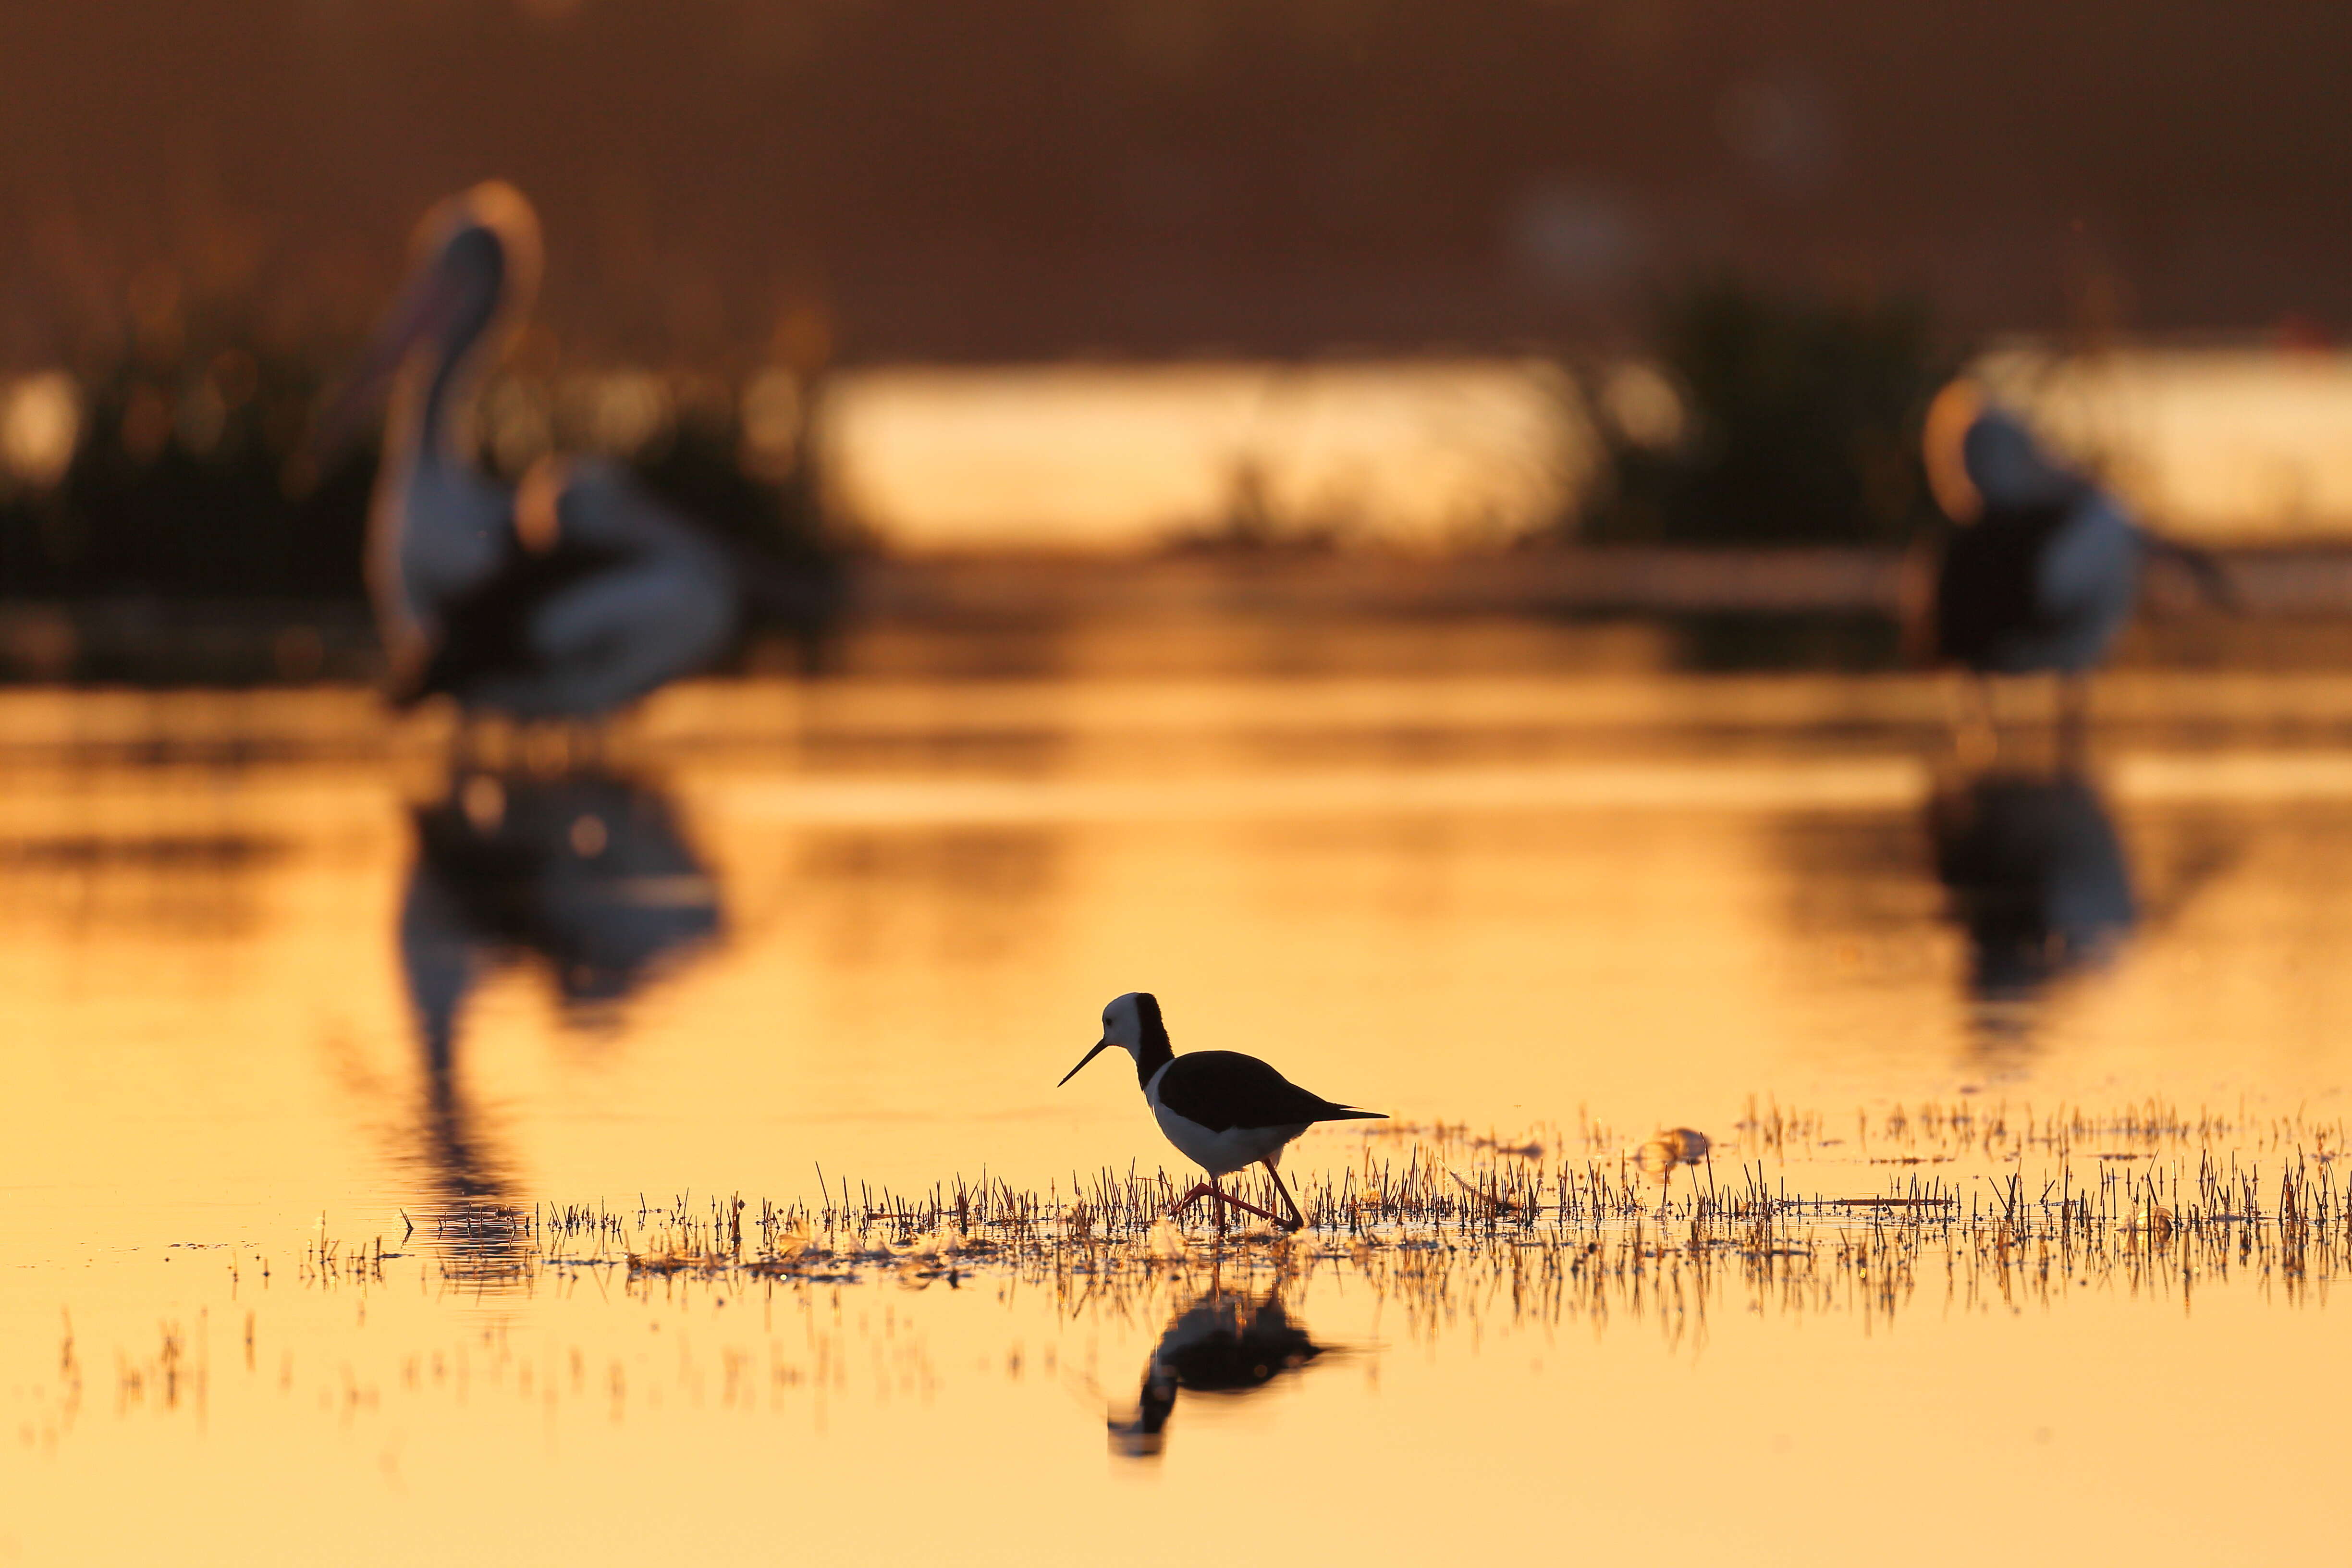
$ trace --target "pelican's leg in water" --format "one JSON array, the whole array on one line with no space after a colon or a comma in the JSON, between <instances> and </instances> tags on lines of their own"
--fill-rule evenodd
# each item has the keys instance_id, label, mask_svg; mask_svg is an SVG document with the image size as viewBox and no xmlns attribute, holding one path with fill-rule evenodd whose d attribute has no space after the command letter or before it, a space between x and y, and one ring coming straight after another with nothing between
<instances>
[{"instance_id":1,"label":"pelican's leg in water","mask_svg":"<svg viewBox=\"0 0 2352 1568\"><path fill-rule=\"evenodd\" d=\"M514 731L515 750L522 768L531 774L544 778L559 777L572 771L574 763L572 728L568 721L559 718L525 721Z\"/></svg>"},{"instance_id":2,"label":"pelican's leg in water","mask_svg":"<svg viewBox=\"0 0 2352 1568\"><path fill-rule=\"evenodd\" d=\"M2089 677L2076 670L2057 675L2057 734L2058 765L2061 772L2077 771L2086 760L2089 717Z\"/></svg>"},{"instance_id":3,"label":"pelican's leg in water","mask_svg":"<svg viewBox=\"0 0 2352 1568\"><path fill-rule=\"evenodd\" d=\"M489 773L503 773L520 762L524 741L515 725L496 714L460 708L457 711L452 741L454 762L461 767Z\"/></svg>"},{"instance_id":4,"label":"pelican's leg in water","mask_svg":"<svg viewBox=\"0 0 2352 1568\"><path fill-rule=\"evenodd\" d=\"M1282 1180L1273 1160L1265 1163L1266 1169L1284 1202L1290 1211L1290 1218L1286 1220L1275 1220L1276 1224L1292 1232L1304 1228L1306 1223L1296 1201Z\"/></svg>"},{"instance_id":5,"label":"pelican's leg in water","mask_svg":"<svg viewBox=\"0 0 2352 1568\"><path fill-rule=\"evenodd\" d=\"M1947 689L1947 703L1952 727L1956 759L1964 772L1974 773L1989 767L1998 760L2000 742L1998 722L1993 708L1990 678L1962 671Z\"/></svg>"}]
</instances>

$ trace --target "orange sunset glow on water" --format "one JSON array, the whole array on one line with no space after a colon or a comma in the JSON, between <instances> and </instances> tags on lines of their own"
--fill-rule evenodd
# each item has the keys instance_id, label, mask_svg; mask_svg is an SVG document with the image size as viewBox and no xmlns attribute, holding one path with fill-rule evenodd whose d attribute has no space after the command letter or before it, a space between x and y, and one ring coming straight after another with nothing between
<instances>
[{"instance_id":1,"label":"orange sunset glow on water","mask_svg":"<svg viewBox=\"0 0 2352 1568\"><path fill-rule=\"evenodd\" d=\"M2161 1568L2344 1563L2352 1269L2352 146L2343 104L2352 7L1844 0L140 0L11 7L0 37L0 1563L1447 1568L1455 1563Z\"/></svg>"},{"instance_id":2,"label":"orange sunset glow on water","mask_svg":"<svg viewBox=\"0 0 2352 1568\"><path fill-rule=\"evenodd\" d=\"M2074 1550L2195 1558L2252 1540L2309 1550L2329 1538L2334 1413L2275 1390L2328 1385L2342 1215L2281 1228L2279 1184L2336 1205L2345 1058L2331 960L2352 765L2326 744L2185 742L2160 720L2201 700L2148 677L2092 797L2116 836L2136 911L2095 955L2003 988L1936 878L1937 774L1902 738L1934 693L1896 681L1456 679L1276 682L847 682L812 700L774 687L688 689L647 714L597 785L456 780L426 755L222 757L225 733L336 732L335 696L146 713L183 754L139 763L99 745L19 747L0 788L13 1018L4 1331L12 1552L44 1561L79 1542L209 1562L277 1557L321 1534L352 1562L446 1553L604 1562L661 1552L689 1513L721 1554L844 1562L1184 1560L1188 1540L1133 1528L1206 1498L1268 1548L1401 1562L1470 1540L1541 1555L1744 1538L1758 1561L1817 1561L1806 1534L1765 1527L1792 1489L1829 1489L1844 1528L1902 1539L1906 1560L1960 1561L1975 1544L1916 1533L1921 1479ZM1075 1194L1170 1165L1123 1072L1099 1067L1055 1089L1110 993L1158 990L1179 1047L1250 1049L1397 1120L1311 1133L1284 1164L1319 1222L1297 1239L1157 1227L1067 1239ZM458 912L432 824L496 808L504 831L635 858L620 913L592 922L554 880L510 920ZM1036 1231L875 1216L983 1180L1060 1216ZM1838 1200L1948 1194L1950 1207L1816 1208L1741 1231L1687 1205L1758 1186ZM1531 1190L1538 1205L1333 1217L1332 1202L1412 1173L1442 1193ZM2199 1171L2214 1161L2259 1190L2244 1236L2194 1231ZM1640 1146L1661 1125L1706 1132L1706 1163L1652 1184ZM2251 1523L2156 1479L2191 1457L2205 1481L2269 1500ZM2050 1181L2092 1196L2008 1237L1994 1215ZM1190 1346L1223 1332L1260 1362L1233 1383ZM1838 709L1878 716L1832 740L1784 716ZM2060 1505L2083 1488L2134 1504L2097 1518ZM732 1254L686 1261L733 1214ZM2307 683L2302 710L2352 699Z\"/></svg>"}]
</instances>

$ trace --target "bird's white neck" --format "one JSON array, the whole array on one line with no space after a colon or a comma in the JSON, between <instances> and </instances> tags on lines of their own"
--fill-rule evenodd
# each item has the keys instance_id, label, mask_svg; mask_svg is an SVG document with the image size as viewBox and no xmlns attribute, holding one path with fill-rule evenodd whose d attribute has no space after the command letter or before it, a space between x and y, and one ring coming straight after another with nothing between
<instances>
[{"instance_id":1,"label":"bird's white neck","mask_svg":"<svg viewBox=\"0 0 2352 1568\"><path fill-rule=\"evenodd\" d=\"M442 607L488 579L512 553L512 503L504 488L475 468L461 442L469 374L458 363L467 351L461 345L435 358L420 354L402 373L389 415L385 444L373 502L369 574L379 618L398 661L417 658L436 631Z\"/></svg>"}]
</instances>

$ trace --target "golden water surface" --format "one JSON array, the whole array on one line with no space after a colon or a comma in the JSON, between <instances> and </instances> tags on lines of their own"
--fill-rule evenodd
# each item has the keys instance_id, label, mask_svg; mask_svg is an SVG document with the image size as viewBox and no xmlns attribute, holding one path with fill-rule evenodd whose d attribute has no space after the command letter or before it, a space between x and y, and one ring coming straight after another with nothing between
<instances>
[{"instance_id":1,"label":"golden water surface","mask_svg":"<svg viewBox=\"0 0 2352 1568\"><path fill-rule=\"evenodd\" d=\"M1561 1289L1474 1247L1368 1262L1347 1247L1207 1246L1103 1279L873 1262L815 1279L676 1277L509 1256L465 1234L463 1215L568 1203L629 1215L858 1188L987 1178L1061 1196L1101 1168L1180 1171L1117 1058L1055 1089L1117 992L1156 991L1179 1047L1249 1050L1328 1097L1604 1164L1659 1126L1703 1129L1729 1173L1863 1195L1924 1172L1979 1193L2046 1156L1888 1167L1887 1115L1903 1107L2085 1108L2084 1161L2150 1152L2101 1131L2134 1107L2229 1122L2210 1149L2274 1173L2292 1140L2325 1167L2352 1061L2352 694L2309 685L2248 719L2216 688L2144 686L2079 778L2021 766L2008 795L1952 771L1929 690L1899 681L1461 679L1375 681L864 682L682 690L588 768L454 768L428 742L391 736L359 693L163 700L32 693L0 699L0 1561L1405 1562L1499 1550L1533 1562L1706 1550L1746 1562L2242 1561L2273 1550L2335 1559L2352 1353L2322 1268L1983 1269L1927 1253L1899 1280L1653 1264L1604 1288ZM1244 1391L1181 1390L1146 1420L1155 1348L1223 1313L1293 1357ZM1318 1129L1285 1163L1302 1179L1415 1159L1412 1132ZM1820 1113L1804 1149L1765 1144L1751 1106ZM2004 867L1997 897L1950 867L1975 852Z\"/></svg>"}]
</instances>

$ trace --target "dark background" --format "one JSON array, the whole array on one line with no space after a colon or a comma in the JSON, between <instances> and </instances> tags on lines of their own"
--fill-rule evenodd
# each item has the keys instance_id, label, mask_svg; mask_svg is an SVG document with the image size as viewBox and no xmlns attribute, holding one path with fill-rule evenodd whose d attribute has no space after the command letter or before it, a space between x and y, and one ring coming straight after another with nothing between
<instances>
[{"instance_id":1,"label":"dark background","mask_svg":"<svg viewBox=\"0 0 2352 1568\"><path fill-rule=\"evenodd\" d=\"M0 39L0 366L100 358L158 293L252 301L257 330L289 342L344 342L382 303L415 218L434 198L490 174L513 178L541 205L551 253L542 318L573 353L729 365L768 357L782 323L820 318L843 360L1387 351L1638 338L1659 300L1711 277L1840 297L1914 296L1957 332L2269 331L2312 337L2352 319L2351 10L2338 4L1989 0L1952 6L1847 0L210 0L205 4L11 4Z\"/></svg>"}]
</instances>

